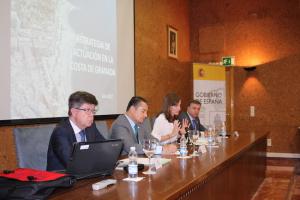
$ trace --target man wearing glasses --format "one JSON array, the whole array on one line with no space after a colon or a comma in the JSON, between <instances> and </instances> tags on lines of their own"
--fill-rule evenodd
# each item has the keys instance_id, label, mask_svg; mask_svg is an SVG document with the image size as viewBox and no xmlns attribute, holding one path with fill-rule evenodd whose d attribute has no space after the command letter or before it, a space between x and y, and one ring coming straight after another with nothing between
<instances>
[{"instance_id":1,"label":"man wearing glasses","mask_svg":"<svg viewBox=\"0 0 300 200\"><path fill-rule=\"evenodd\" d=\"M96 127L94 121L94 116L96 112L96 107L98 104L98 102L94 95L87 92L82 91L78 91L70 95L69 100L69 108L68 113L69 117L61 121L58 125L53 131L50 140L48 149L47 160L47 170L51 171L54 170L62 170L66 169L67 163L71 155L73 143L78 142L84 142L101 141L105 140Z\"/></svg>"}]
</instances>

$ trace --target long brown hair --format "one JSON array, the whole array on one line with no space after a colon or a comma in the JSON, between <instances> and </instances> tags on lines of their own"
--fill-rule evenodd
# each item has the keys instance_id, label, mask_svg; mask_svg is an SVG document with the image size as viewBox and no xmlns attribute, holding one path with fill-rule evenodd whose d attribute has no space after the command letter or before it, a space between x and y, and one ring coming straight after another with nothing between
<instances>
[{"instance_id":1,"label":"long brown hair","mask_svg":"<svg viewBox=\"0 0 300 200\"><path fill-rule=\"evenodd\" d=\"M173 121L177 119L177 116L171 116L170 109L171 106L176 106L174 105L178 104L181 99L179 96L174 93L170 93L168 94L164 97L162 108L162 112L160 113L164 113L166 118L169 122L175 122Z\"/></svg>"}]
</instances>

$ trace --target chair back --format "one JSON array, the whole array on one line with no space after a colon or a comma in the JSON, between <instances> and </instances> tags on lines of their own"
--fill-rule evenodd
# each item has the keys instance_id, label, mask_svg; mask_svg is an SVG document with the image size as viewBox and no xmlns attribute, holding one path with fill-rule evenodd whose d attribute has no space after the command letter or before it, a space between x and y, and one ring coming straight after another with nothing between
<instances>
[{"instance_id":1,"label":"chair back","mask_svg":"<svg viewBox=\"0 0 300 200\"><path fill-rule=\"evenodd\" d=\"M30 168L42 170L46 170L47 162L47 152L51 134L56 125L54 123L50 125L41 125L41 126L14 128L13 132L15 140L18 165L21 168Z\"/></svg>"},{"instance_id":2,"label":"chair back","mask_svg":"<svg viewBox=\"0 0 300 200\"><path fill-rule=\"evenodd\" d=\"M108 129L107 122L105 121L95 121L96 126L99 131L104 138L106 139L110 139L111 137Z\"/></svg>"}]
</instances>

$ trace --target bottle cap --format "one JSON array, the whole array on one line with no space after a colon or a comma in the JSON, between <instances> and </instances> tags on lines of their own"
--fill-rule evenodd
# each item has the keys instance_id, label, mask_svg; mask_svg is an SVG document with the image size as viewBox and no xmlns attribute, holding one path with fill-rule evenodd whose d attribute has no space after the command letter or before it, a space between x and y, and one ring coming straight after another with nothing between
<instances>
[{"instance_id":1,"label":"bottle cap","mask_svg":"<svg viewBox=\"0 0 300 200\"><path fill-rule=\"evenodd\" d=\"M131 151L135 151L136 148L133 146L131 147L130 148Z\"/></svg>"}]
</instances>

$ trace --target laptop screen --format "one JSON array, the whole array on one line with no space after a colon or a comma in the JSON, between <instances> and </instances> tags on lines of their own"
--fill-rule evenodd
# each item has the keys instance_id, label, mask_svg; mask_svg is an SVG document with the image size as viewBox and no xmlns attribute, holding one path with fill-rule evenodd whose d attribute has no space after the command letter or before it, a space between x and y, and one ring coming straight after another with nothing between
<instances>
[{"instance_id":1,"label":"laptop screen","mask_svg":"<svg viewBox=\"0 0 300 200\"><path fill-rule=\"evenodd\" d=\"M117 161L120 155L123 145L122 140L105 140L107 141L89 142L84 142L74 143L73 150L72 154L67 166L67 173L73 175L78 179L86 178L105 175L111 175L115 167Z\"/></svg>"}]
</instances>

